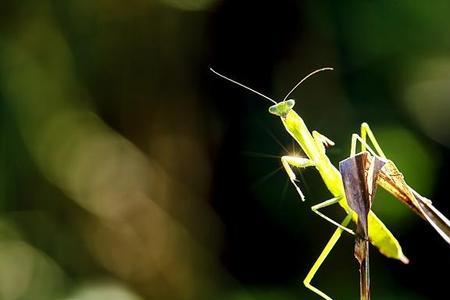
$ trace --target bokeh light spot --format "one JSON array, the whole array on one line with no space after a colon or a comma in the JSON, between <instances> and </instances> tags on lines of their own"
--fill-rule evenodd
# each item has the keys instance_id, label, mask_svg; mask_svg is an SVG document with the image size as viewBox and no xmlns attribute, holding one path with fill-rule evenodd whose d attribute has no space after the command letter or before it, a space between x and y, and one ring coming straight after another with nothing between
<instances>
[{"instance_id":1,"label":"bokeh light spot","mask_svg":"<svg viewBox=\"0 0 450 300\"><path fill-rule=\"evenodd\" d=\"M450 61L447 57L446 59L428 59L418 65L415 69L415 73L407 84L403 100L405 107L409 112L417 123L424 131L429 136L436 141L448 147L450 147L450 75Z\"/></svg>"}]
</instances>

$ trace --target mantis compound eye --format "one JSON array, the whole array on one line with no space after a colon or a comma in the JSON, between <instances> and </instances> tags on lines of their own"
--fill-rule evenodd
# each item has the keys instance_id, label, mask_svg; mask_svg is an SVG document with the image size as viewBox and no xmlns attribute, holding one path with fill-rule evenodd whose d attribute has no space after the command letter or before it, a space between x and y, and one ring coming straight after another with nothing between
<instances>
[{"instance_id":1,"label":"mantis compound eye","mask_svg":"<svg viewBox=\"0 0 450 300\"><path fill-rule=\"evenodd\" d=\"M289 111L293 108L295 104L295 100L291 99L285 101L283 101L271 106L268 111L272 114L282 117L286 116Z\"/></svg>"}]
</instances>

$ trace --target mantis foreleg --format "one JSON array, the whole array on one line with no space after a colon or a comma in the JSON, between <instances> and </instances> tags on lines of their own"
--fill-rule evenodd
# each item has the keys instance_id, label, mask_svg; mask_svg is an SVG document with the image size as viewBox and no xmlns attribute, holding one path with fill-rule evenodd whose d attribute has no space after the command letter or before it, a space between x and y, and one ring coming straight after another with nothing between
<instances>
[{"instance_id":1,"label":"mantis foreleg","mask_svg":"<svg viewBox=\"0 0 450 300\"><path fill-rule=\"evenodd\" d=\"M315 141L317 148L320 149L322 153L325 153L325 151L327 147L334 146L335 144L334 142L322 134L321 134L317 131L312 131L312 135Z\"/></svg>"},{"instance_id":2,"label":"mantis foreleg","mask_svg":"<svg viewBox=\"0 0 450 300\"><path fill-rule=\"evenodd\" d=\"M310 159L301 157L293 156L282 156L281 159L282 164L290 180L295 187L300 196L303 202L304 200L305 202L305 198L300 188L297 184L296 182L298 181L294 172L291 167L292 166L300 168L304 168L312 166L314 166L314 163Z\"/></svg>"}]
</instances>

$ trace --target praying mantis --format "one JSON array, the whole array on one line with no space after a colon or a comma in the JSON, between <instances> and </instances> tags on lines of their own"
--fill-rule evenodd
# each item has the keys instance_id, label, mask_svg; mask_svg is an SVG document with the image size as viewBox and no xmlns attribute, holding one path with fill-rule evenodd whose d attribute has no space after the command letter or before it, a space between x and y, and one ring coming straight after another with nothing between
<instances>
[{"instance_id":1,"label":"praying mantis","mask_svg":"<svg viewBox=\"0 0 450 300\"><path fill-rule=\"evenodd\" d=\"M306 200L299 186L293 167L300 168L315 167L333 198L312 206L312 211L337 227L335 231L306 276L303 282L308 289L325 299L332 300L329 296L310 283L320 267L339 239L344 231L354 235L354 231L346 226L352 221L357 222L358 216L350 207L347 200L341 173L331 162L326 153L326 147L334 145L333 141L316 131L310 131L303 120L293 109L295 103L295 99L288 99L292 92L307 79L316 73L334 69L326 67L316 70L306 76L295 85L281 101L277 102L269 97L247 86L221 74L210 68L213 73L222 78L246 89L274 103L269 108L270 113L280 118L286 130L298 144L307 157L287 155L281 157L281 162L291 182L302 200ZM383 223L373 212L369 210L367 219L368 225L368 236L371 244L375 246L382 254L390 258L396 259L406 264L408 260L404 254L398 241ZM361 127L361 136L353 134L351 145L351 155L355 154L357 140L361 141L365 150L367 144L365 140L368 136L378 153L384 155L368 125L364 122ZM336 222L318 210L338 203L344 209L346 216L342 222Z\"/></svg>"}]
</instances>

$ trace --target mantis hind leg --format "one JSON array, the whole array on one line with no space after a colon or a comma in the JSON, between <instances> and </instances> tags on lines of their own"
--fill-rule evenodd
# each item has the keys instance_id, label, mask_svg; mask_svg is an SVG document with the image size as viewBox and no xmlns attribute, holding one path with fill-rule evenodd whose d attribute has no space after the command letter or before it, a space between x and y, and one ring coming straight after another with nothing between
<instances>
[{"instance_id":1,"label":"mantis hind leg","mask_svg":"<svg viewBox=\"0 0 450 300\"><path fill-rule=\"evenodd\" d=\"M320 267L339 239L343 231L342 227L338 227L335 231L330 239L324 248L316 261L308 273L303 282L306 288L310 290L323 298L323 299L332 300L328 295L321 291L317 288L311 285L311 282ZM340 225L344 227L348 225L352 218L350 213L343 221Z\"/></svg>"},{"instance_id":2,"label":"mantis hind leg","mask_svg":"<svg viewBox=\"0 0 450 300\"><path fill-rule=\"evenodd\" d=\"M383 158L387 158L386 157L380 146L377 141L372 131L369 126L366 122L365 122L361 124L361 137L364 142L366 141L367 136L374 147L378 155L379 156ZM367 144L363 143L361 146L363 151L365 151L365 148Z\"/></svg>"},{"instance_id":3,"label":"mantis hind leg","mask_svg":"<svg viewBox=\"0 0 450 300\"><path fill-rule=\"evenodd\" d=\"M364 123L361 124L361 136L354 134L352 135L351 148L350 155L353 156L356 154L357 142L358 140L361 144L361 151L366 151L368 150L371 154L376 155L383 158L387 158L386 157L374 135L368 124L364 122ZM371 148L367 142L367 137L368 137L370 141L374 148L374 149Z\"/></svg>"}]
</instances>

